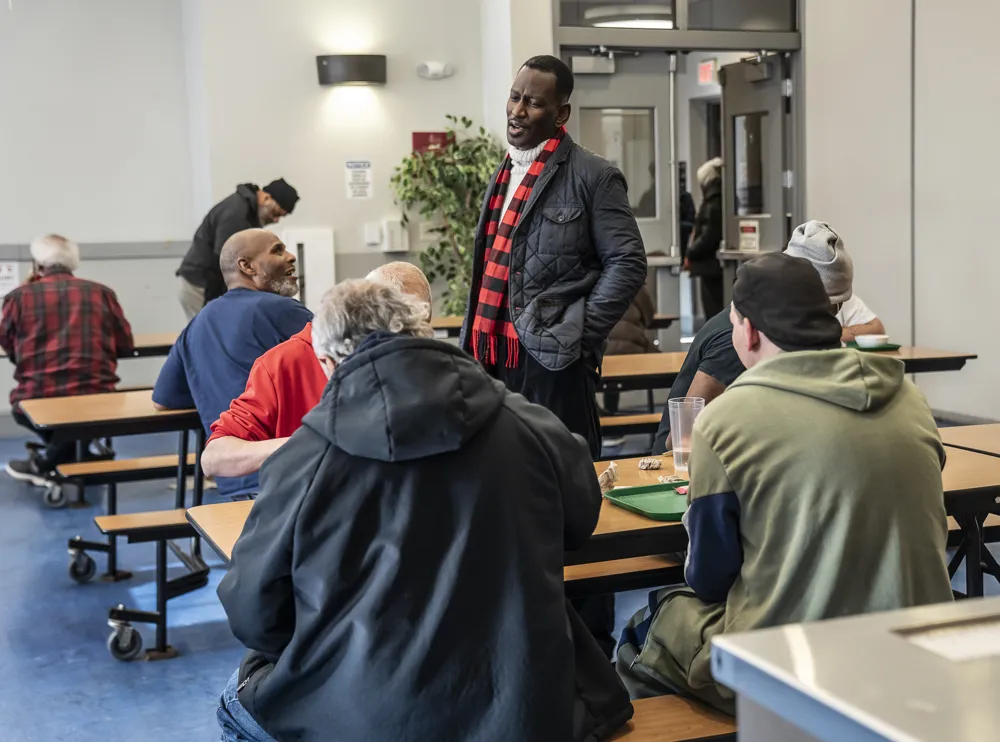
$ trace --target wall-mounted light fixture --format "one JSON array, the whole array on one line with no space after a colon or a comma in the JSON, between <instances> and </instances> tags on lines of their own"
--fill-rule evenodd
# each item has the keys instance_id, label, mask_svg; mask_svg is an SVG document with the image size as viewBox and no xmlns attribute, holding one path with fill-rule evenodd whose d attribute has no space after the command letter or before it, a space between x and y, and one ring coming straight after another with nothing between
<instances>
[{"instance_id":1,"label":"wall-mounted light fixture","mask_svg":"<svg viewBox=\"0 0 1000 742\"><path fill-rule=\"evenodd\" d=\"M319 84L324 85L364 85L385 84L387 80L386 55L322 55L316 57Z\"/></svg>"}]
</instances>

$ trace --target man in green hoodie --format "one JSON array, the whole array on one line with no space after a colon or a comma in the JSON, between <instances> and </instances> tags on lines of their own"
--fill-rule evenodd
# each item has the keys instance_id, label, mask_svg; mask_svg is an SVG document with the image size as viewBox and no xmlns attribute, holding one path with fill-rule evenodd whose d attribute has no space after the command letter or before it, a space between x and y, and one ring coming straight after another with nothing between
<instances>
[{"instance_id":1,"label":"man in green hoodie","mask_svg":"<svg viewBox=\"0 0 1000 742\"><path fill-rule=\"evenodd\" d=\"M946 458L931 412L921 392L906 378L900 361L840 347L841 331L818 273L807 261L771 252L742 265L732 292L733 345L748 370L699 416L693 434L690 464L689 504L684 520L690 541L684 576L688 587L651 593L649 608L634 615L622 635L616 666L633 698L677 692L691 695L733 714L733 693L712 680L709 645L714 635L952 600L945 558L947 528L941 473Z\"/></svg>"}]
</instances>

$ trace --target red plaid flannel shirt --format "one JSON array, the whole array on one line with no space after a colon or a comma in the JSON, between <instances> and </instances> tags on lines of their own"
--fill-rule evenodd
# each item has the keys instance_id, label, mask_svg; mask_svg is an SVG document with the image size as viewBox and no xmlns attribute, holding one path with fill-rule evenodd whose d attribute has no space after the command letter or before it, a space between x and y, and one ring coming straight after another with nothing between
<instances>
[{"instance_id":1,"label":"red plaid flannel shirt","mask_svg":"<svg viewBox=\"0 0 1000 742\"><path fill-rule=\"evenodd\" d=\"M112 391L119 380L116 374L117 360L120 356L130 355L134 347L131 329L112 290L100 284L75 277L70 272L56 272L16 288L4 298L0 331L0 345L15 365L16 388L9 394L12 406L23 399L68 396Z\"/></svg>"}]
</instances>

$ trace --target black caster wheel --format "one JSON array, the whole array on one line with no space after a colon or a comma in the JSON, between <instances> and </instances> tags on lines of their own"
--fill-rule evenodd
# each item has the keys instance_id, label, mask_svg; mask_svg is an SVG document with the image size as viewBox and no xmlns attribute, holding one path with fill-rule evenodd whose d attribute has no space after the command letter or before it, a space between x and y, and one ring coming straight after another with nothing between
<instances>
[{"instance_id":1,"label":"black caster wheel","mask_svg":"<svg viewBox=\"0 0 1000 742\"><path fill-rule=\"evenodd\" d=\"M50 484L47 487L43 496L43 501L46 506L52 508L61 508L65 506L67 502L66 494L61 485L57 484Z\"/></svg>"},{"instance_id":2,"label":"black caster wheel","mask_svg":"<svg viewBox=\"0 0 1000 742\"><path fill-rule=\"evenodd\" d=\"M97 567L95 560L84 552L78 551L72 555L68 566L69 576L77 583L84 584L92 580L96 573Z\"/></svg>"},{"instance_id":3,"label":"black caster wheel","mask_svg":"<svg viewBox=\"0 0 1000 742\"><path fill-rule=\"evenodd\" d=\"M112 657L120 661L129 661L138 657L142 651L142 636L133 627L127 624L123 624L108 635L107 646Z\"/></svg>"}]
</instances>

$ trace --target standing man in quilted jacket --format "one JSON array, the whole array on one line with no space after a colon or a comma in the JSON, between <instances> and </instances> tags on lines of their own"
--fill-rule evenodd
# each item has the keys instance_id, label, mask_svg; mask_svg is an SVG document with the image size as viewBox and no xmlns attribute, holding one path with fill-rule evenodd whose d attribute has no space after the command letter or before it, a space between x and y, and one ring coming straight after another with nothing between
<instances>
[{"instance_id":1,"label":"standing man in quilted jacket","mask_svg":"<svg viewBox=\"0 0 1000 742\"><path fill-rule=\"evenodd\" d=\"M494 177L484 201L475 242L473 276L460 345L482 363L489 374L532 402L548 408L573 432L586 438L593 456L599 456L601 440L595 390L607 336L631 304L647 276L645 249L627 197L625 178L616 166L575 144L564 128L572 112L569 100L575 84L571 70L562 61L549 55L530 58L517 73L506 105L509 152Z\"/></svg>"}]
</instances>

